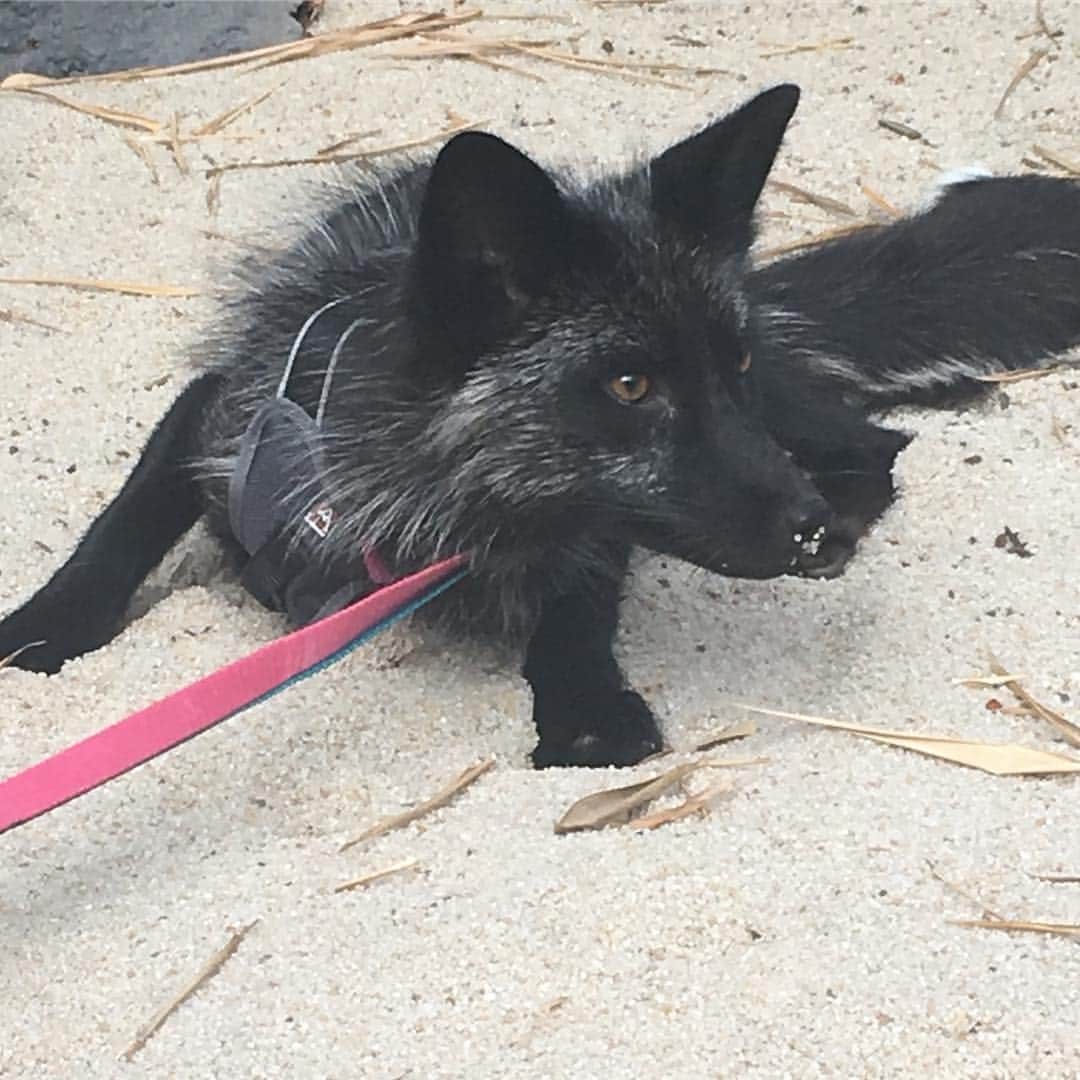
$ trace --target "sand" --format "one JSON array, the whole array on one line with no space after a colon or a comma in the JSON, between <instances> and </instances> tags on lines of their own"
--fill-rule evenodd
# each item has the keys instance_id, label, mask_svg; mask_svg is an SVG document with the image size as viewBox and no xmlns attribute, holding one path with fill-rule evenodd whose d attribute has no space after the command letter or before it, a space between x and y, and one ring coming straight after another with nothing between
<instances>
[{"instance_id":1,"label":"sand","mask_svg":"<svg viewBox=\"0 0 1080 1080\"><path fill-rule=\"evenodd\" d=\"M1080 873L1080 790L1075 779L998 778L795 722L761 718L757 735L713 753L769 760L722 774L731 787L710 813L656 830L554 835L553 822L579 796L660 770L531 772L529 698L514 659L400 630L304 684L63 809L0 838L0 1075L7 1077L349 1077L1074 1076L1080 1073L1080 952L1072 939L957 927L987 909L1005 917L1080 923L1080 884L1039 881L1033 874ZM379 128L372 147L427 136L448 125L447 111L485 124L547 160L609 163L668 144L767 84L793 79L806 95L774 176L870 212L860 181L902 208L916 204L941 168L973 163L1016 172L1035 143L1080 158L1080 5L1045 0L1044 20L1060 37L1038 36L1033 3L604 4L547 2L500 6L501 12L559 15L555 23L479 23L461 32L577 40L579 54L726 69L708 76L667 73L690 91L516 59L543 82L462 61L381 60L374 52L345 53L247 74L233 70L147 82L63 87L66 97L194 126L267 89L275 92L220 137L184 145L188 176L161 146L149 147L158 182L115 127L40 99L0 96L0 275L60 274L166 283L208 290L243 240L278 244L334 170L317 166L226 174L211 214L205 169L227 161L302 157L351 133ZM743 717L739 701L863 722L1067 750L1039 721L986 708L1008 692L954 686L954 677L987 671L991 651L1046 703L1080 718L1080 473L1080 386L1074 373L1010 387L970 414L904 416L919 436L898 465L903 494L841 581L733 582L643 557L625 611L622 655L680 751ZM0 308L54 326L0 323L5 371L0 393L0 610L15 605L56 566L125 475L153 423L185 381L184 357L213 310L212 300L103 296L50 287L0 286ZM275 636L281 624L219 575L208 540L194 534L156 579L174 590L114 643L49 679L12 670L0 674L0 773L9 773ZM429 796L466 766L494 754L497 766L452 804L413 825L340 853L339 846L374 821ZM127 1064L121 1056L143 1024L240 928L258 920L234 954ZM765 246L841 225L845 218L770 192ZM330 28L398 12L397 4L329 2ZM338 884L409 858L417 865L359 891L334 893ZM1004 87L1033 49L1051 50L994 118ZM1007 525L1031 548L1027 559L994 545ZM769 47L841 40L829 48L766 58ZM884 115L922 131L921 143L880 128Z\"/></svg>"}]
</instances>

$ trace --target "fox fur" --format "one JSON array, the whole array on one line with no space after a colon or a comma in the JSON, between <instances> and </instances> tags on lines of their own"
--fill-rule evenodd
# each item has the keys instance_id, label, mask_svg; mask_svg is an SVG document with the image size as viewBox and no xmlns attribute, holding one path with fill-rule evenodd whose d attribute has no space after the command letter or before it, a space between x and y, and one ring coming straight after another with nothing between
<instances>
[{"instance_id":1,"label":"fox fur","mask_svg":"<svg viewBox=\"0 0 1080 1080\"><path fill-rule=\"evenodd\" d=\"M0 657L36 640L14 663L48 673L118 634L134 589L185 531L200 517L233 549L228 492L249 423L277 390L290 352L289 396L319 423L319 483L339 516L314 558L328 578L364 580L363 552L375 549L396 575L460 551L472 556L468 578L432 605L435 615L468 629L522 638L537 730L536 766L630 764L662 747L662 735L648 704L628 686L611 651L629 553L635 545L681 557L721 574L752 577L837 575L893 496L892 465L909 436L878 423L873 414L895 404L952 405L979 394L985 373L1036 364L1080 341L1080 186L1043 178L980 179L952 185L925 211L760 267L753 266L754 209L799 98L797 87L775 87L653 159L587 182L544 169L494 136L469 131L451 139L436 156L365 179L290 250L245 267L248 288L227 302L203 346L200 372L161 422L124 487L48 584L0 623Z\"/></svg>"}]
</instances>

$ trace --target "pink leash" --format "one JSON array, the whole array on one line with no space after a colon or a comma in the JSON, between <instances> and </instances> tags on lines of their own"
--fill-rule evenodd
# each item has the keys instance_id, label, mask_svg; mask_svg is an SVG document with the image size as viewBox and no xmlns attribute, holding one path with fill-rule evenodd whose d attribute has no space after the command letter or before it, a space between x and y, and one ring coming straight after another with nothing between
<instances>
[{"instance_id":1,"label":"pink leash","mask_svg":"<svg viewBox=\"0 0 1080 1080\"><path fill-rule=\"evenodd\" d=\"M329 665L386 627L429 601L464 576L467 556L455 556L378 589L336 613L285 636L142 709L0 783L0 833L39 816L103 784Z\"/></svg>"}]
</instances>

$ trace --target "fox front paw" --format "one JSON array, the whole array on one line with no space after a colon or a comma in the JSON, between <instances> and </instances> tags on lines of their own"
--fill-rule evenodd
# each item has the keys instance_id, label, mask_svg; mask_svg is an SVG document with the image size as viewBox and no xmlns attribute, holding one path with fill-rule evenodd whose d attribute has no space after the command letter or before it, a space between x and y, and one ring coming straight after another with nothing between
<instances>
[{"instance_id":1,"label":"fox front paw","mask_svg":"<svg viewBox=\"0 0 1080 1080\"><path fill-rule=\"evenodd\" d=\"M5 619L0 619L0 662L12 667L50 675L58 672L65 661L83 650L63 640L60 631L71 622L69 616L59 614L55 617L42 616L27 606L14 612Z\"/></svg>"},{"instance_id":2,"label":"fox front paw","mask_svg":"<svg viewBox=\"0 0 1080 1080\"><path fill-rule=\"evenodd\" d=\"M655 717L642 697L632 690L617 690L598 695L587 703L537 702L534 715L540 739L532 755L533 764L538 769L553 767L596 767L633 765L663 748L663 738Z\"/></svg>"}]
</instances>

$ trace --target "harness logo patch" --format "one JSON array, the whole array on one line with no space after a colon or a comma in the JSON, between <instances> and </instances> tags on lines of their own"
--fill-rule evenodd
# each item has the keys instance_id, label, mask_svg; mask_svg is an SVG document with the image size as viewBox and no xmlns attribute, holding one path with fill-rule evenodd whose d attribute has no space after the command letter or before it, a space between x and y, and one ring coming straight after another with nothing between
<instances>
[{"instance_id":1,"label":"harness logo patch","mask_svg":"<svg viewBox=\"0 0 1080 1080\"><path fill-rule=\"evenodd\" d=\"M307 526L322 539L328 535L335 518L333 507L327 503L323 503L314 507L305 514L304 521Z\"/></svg>"}]
</instances>

